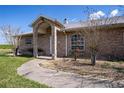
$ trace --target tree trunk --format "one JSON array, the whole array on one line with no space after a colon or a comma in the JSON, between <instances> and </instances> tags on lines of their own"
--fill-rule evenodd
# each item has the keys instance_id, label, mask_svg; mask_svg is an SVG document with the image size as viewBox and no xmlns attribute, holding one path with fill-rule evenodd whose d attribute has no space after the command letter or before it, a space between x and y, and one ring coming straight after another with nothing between
<instances>
[{"instance_id":1,"label":"tree trunk","mask_svg":"<svg viewBox=\"0 0 124 93\"><path fill-rule=\"evenodd\" d=\"M77 52L75 48L74 57L74 61L78 60L77 59Z\"/></svg>"},{"instance_id":2,"label":"tree trunk","mask_svg":"<svg viewBox=\"0 0 124 93\"><path fill-rule=\"evenodd\" d=\"M92 52L94 53L91 53L91 64L94 66L96 63L96 53Z\"/></svg>"},{"instance_id":3,"label":"tree trunk","mask_svg":"<svg viewBox=\"0 0 124 93\"><path fill-rule=\"evenodd\" d=\"M15 56L19 55L18 54L18 51L19 47L17 47L14 52L15 52Z\"/></svg>"},{"instance_id":4,"label":"tree trunk","mask_svg":"<svg viewBox=\"0 0 124 93\"><path fill-rule=\"evenodd\" d=\"M77 59L77 55L75 51L74 57L74 61L78 60Z\"/></svg>"}]
</instances>

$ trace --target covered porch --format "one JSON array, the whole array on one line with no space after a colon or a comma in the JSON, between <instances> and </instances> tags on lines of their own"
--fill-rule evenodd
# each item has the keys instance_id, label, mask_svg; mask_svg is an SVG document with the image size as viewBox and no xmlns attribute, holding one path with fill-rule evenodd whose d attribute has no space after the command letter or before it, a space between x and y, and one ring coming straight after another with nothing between
<instances>
[{"instance_id":1,"label":"covered porch","mask_svg":"<svg viewBox=\"0 0 124 93\"><path fill-rule=\"evenodd\" d=\"M43 16L41 16L38 18L32 23L33 31L33 56L37 58L39 58L38 53L38 47L41 46L42 46L47 53L48 54L52 57L49 57L55 60L57 57L57 32L60 31L61 28L63 28L63 25L56 20L51 19ZM41 41L40 38L37 37L39 37L39 33L47 37L45 39L44 37Z\"/></svg>"}]
</instances>

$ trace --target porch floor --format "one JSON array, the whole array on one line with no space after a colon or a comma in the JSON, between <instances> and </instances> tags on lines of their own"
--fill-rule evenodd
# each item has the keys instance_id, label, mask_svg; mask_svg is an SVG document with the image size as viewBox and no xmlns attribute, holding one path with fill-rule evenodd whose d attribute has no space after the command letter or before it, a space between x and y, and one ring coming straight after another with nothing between
<instances>
[{"instance_id":1,"label":"porch floor","mask_svg":"<svg viewBox=\"0 0 124 93\"><path fill-rule=\"evenodd\" d=\"M50 56L38 56L38 59L46 59L51 60L53 58Z\"/></svg>"},{"instance_id":2,"label":"porch floor","mask_svg":"<svg viewBox=\"0 0 124 93\"><path fill-rule=\"evenodd\" d=\"M38 59L41 59L52 60L52 56L38 56ZM56 60L62 60L67 59L65 60L70 59L68 60L73 59L75 58L66 57L66 58L61 57L57 57ZM80 60L79 57L78 60Z\"/></svg>"}]
</instances>

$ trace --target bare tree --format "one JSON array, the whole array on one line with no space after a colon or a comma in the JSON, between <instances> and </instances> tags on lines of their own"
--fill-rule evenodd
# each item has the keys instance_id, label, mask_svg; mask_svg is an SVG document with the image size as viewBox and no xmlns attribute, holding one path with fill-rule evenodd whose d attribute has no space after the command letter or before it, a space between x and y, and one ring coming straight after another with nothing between
<instances>
[{"instance_id":1,"label":"bare tree","mask_svg":"<svg viewBox=\"0 0 124 93\"><path fill-rule=\"evenodd\" d=\"M84 22L80 22L82 26L82 30L78 32L81 33L79 34L85 35L86 39L87 37L87 42L86 42L90 51L91 55L91 61L92 65L95 65L96 63L96 57L97 53L101 52L99 50L99 48L100 38L101 40L100 35L101 37L100 32L101 31L104 29L104 30L108 30L113 26L110 26L116 23L118 23L118 20L120 16L112 17L110 15L102 16L98 15L100 16L91 16L91 14L96 12L97 11L92 8L86 7L86 10L84 10L85 16L86 14L86 19L88 19Z\"/></svg>"},{"instance_id":2,"label":"bare tree","mask_svg":"<svg viewBox=\"0 0 124 93\"><path fill-rule=\"evenodd\" d=\"M6 40L8 44L12 45L12 49L15 56L16 56L19 48L20 42L22 35L21 37L22 32L21 32L20 28L15 28L10 25L4 25L0 27L0 29L1 33Z\"/></svg>"},{"instance_id":3,"label":"bare tree","mask_svg":"<svg viewBox=\"0 0 124 93\"><path fill-rule=\"evenodd\" d=\"M77 46L73 49L72 53L73 51L74 61L77 61L78 56L79 58L80 52L79 45L80 41L78 40L77 39L74 45Z\"/></svg>"}]
</instances>

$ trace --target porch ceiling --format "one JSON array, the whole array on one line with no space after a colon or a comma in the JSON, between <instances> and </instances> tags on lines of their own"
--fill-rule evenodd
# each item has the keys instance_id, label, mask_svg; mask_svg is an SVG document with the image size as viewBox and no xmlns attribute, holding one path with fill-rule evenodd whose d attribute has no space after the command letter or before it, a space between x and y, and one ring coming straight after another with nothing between
<instances>
[{"instance_id":1,"label":"porch ceiling","mask_svg":"<svg viewBox=\"0 0 124 93\"><path fill-rule=\"evenodd\" d=\"M39 26L38 31L38 33L45 34L48 32L46 31L51 31L51 26L47 23L43 23Z\"/></svg>"}]
</instances>

